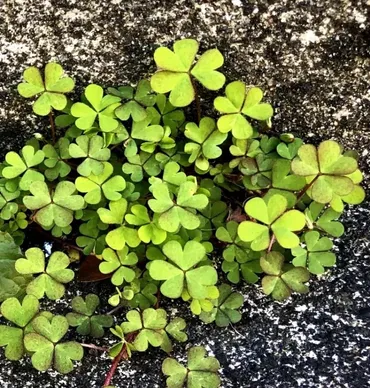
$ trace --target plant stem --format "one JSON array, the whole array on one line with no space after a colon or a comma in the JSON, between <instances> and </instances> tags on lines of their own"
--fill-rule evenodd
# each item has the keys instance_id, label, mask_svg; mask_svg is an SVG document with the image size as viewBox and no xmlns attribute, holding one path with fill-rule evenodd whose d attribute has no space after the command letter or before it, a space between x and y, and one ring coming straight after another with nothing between
<instances>
[{"instance_id":1,"label":"plant stem","mask_svg":"<svg viewBox=\"0 0 370 388\"><path fill-rule=\"evenodd\" d=\"M80 343L80 345L87 348L91 348L92 349L101 351L106 352L109 350L108 348L104 347L97 346L93 344L90 344Z\"/></svg>"},{"instance_id":2,"label":"plant stem","mask_svg":"<svg viewBox=\"0 0 370 388\"><path fill-rule=\"evenodd\" d=\"M304 187L298 195L296 203L298 203L300 200L311 186L312 186L315 181L319 178L320 174L318 174L311 182Z\"/></svg>"},{"instance_id":3,"label":"plant stem","mask_svg":"<svg viewBox=\"0 0 370 388\"><path fill-rule=\"evenodd\" d=\"M126 355L127 357L126 349L126 345L124 344L120 352L114 359L110 369L107 375L103 384L103 387L109 386L121 359Z\"/></svg>"},{"instance_id":4,"label":"plant stem","mask_svg":"<svg viewBox=\"0 0 370 388\"><path fill-rule=\"evenodd\" d=\"M197 113L198 125L201 119L201 113L200 100L196 84L193 79L191 79L192 85L194 90L195 98Z\"/></svg>"},{"instance_id":5,"label":"plant stem","mask_svg":"<svg viewBox=\"0 0 370 388\"><path fill-rule=\"evenodd\" d=\"M52 111L50 111L49 116L51 131L53 144L57 143L56 142L56 132L55 128L54 119Z\"/></svg>"},{"instance_id":6,"label":"plant stem","mask_svg":"<svg viewBox=\"0 0 370 388\"><path fill-rule=\"evenodd\" d=\"M115 357L113 361L110 369L107 375L103 384L103 387L109 386L117 368L119 364L122 359L128 359L128 355L126 347L128 345L124 344L119 354ZM133 332L128 334L126 340L128 342L133 342L136 337L138 333L137 332Z\"/></svg>"},{"instance_id":7,"label":"plant stem","mask_svg":"<svg viewBox=\"0 0 370 388\"><path fill-rule=\"evenodd\" d=\"M275 241L275 235L273 234L270 241L267 252L268 253L270 252Z\"/></svg>"},{"instance_id":8,"label":"plant stem","mask_svg":"<svg viewBox=\"0 0 370 388\"><path fill-rule=\"evenodd\" d=\"M107 313L107 315L111 315L118 311L119 310L125 306L122 304L121 304L117 306Z\"/></svg>"}]
</instances>

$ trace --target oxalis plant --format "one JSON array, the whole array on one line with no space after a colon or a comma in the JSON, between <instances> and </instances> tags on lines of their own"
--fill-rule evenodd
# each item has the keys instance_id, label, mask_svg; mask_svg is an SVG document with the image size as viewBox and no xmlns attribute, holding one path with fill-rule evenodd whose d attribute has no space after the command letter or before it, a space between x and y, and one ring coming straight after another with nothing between
<instances>
[{"instance_id":1,"label":"oxalis plant","mask_svg":"<svg viewBox=\"0 0 370 388\"><path fill-rule=\"evenodd\" d=\"M358 204L365 198L356 152L343 149L336 141L327 140L316 146L308 144L290 134L273 135L271 130L273 111L260 88L235 81L227 82L221 70L224 60L217 48L198 54L199 44L191 38L174 42L173 48L160 47L155 50L154 59L158 69L149 80L141 80L136 87L122 85L104 90L100 85L90 84L84 90L79 101L72 101L65 95L74 89L74 81L65 75L60 64L48 63L43 72L34 67L26 69L18 89L21 96L32 99L34 114L50 117L51 138L36 134L19 152L8 152L0 168L0 292L1 310L0 343L10 361L28 357L36 369L42 371L52 368L67 374L84 356L84 347L107 353L113 364L105 377L104 386L110 386L119 362L155 346L170 355L175 342L187 342L186 321L160 306L165 298L180 301L203 322L224 327L240 322L244 296L237 291L242 283L257 284L275 300L282 301L294 293L307 293L309 278L324 274L336 261L332 240L344 234L343 225L338 221L346 204ZM204 346L187 347L187 363L181 363L168 356L161 367L169 388L217 388L220 384L218 360L207 356ZM112 285L108 303L80 287L82 294L72 298L67 315L55 315L51 301L63 298L71 281L103 281ZM199 91L217 91L212 118L202 116ZM39 245L33 247L27 235L35 235L52 244L52 252ZM111 347L94 345L94 338L101 338L109 328L111 335ZM183 109L194 102L196 109Z\"/></svg>"}]
</instances>

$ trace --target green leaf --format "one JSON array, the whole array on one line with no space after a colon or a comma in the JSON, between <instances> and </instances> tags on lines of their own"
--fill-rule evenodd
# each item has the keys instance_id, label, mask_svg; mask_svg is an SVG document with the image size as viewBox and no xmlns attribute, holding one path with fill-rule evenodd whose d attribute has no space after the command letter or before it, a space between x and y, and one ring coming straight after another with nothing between
<instances>
[{"instance_id":1,"label":"green leaf","mask_svg":"<svg viewBox=\"0 0 370 388\"><path fill-rule=\"evenodd\" d=\"M186 387L203 388L218 388L221 384L220 379L217 373L220 368L220 365L216 358L212 357L206 357L206 351L204 347L198 346L188 349L188 364L186 368L172 358L166 358L162 365L162 372L168 377L166 383L168 388L180 388L187 384Z\"/></svg>"},{"instance_id":2,"label":"green leaf","mask_svg":"<svg viewBox=\"0 0 370 388\"><path fill-rule=\"evenodd\" d=\"M233 136L237 139L247 139L251 137L253 133L253 129L250 123L245 117L246 116L259 120L268 120L273 114L273 110L270 104L265 103L261 103L263 92L258 88L254 87L247 92L244 82L234 81L226 86L225 91L226 97L217 97L214 102L215 109L224 114L219 119L217 123L219 130L224 133L232 131Z\"/></svg>"},{"instance_id":3,"label":"green leaf","mask_svg":"<svg viewBox=\"0 0 370 388\"><path fill-rule=\"evenodd\" d=\"M73 212L82 209L84 205L84 201L83 197L74 194L76 189L74 183L67 181L58 182L54 192L50 194L49 189L46 183L37 181L31 184L30 189L31 196L26 196L23 198L23 202L26 207L31 210L36 210L35 219L40 225L46 228L50 228L54 224L62 228L71 224L73 220Z\"/></svg>"},{"instance_id":4,"label":"green leaf","mask_svg":"<svg viewBox=\"0 0 370 388\"><path fill-rule=\"evenodd\" d=\"M172 51L165 47L157 48L154 54L154 59L159 71L152 76L151 81L151 86L156 93L164 93L171 92L169 98L170 103L174 106L180 107L189 105L195 99L195 93L191 78L192 74L202 85L211 90L217 90L221 88L225 81L225 77L219 72L215 70L223 65L223 58L220 52L216 49L212 49L205 52L192 69L192 65L199 48L198 42L192 39L182 39L174 43Z\"/></svg>"},{"instance_id":5,"label":"green leaf","mask_svg":"<svg viewBox=\"0 0 370 388\"><path fill-rule=\"evenodd\" d=\"M133 252L129 253L126 245L122 250L118 251L114 251L113 249L109 248L104 249L103 253L103 257L104 261L99 265L99 269L103 274L114 273L111 279L112 283L116 286L122 285L124 281L128 282L128 283L133 281L136 275L134 269L129 268L136 265L138 261L137 255Z\"/></svg>"},{"instance_id":6,"label":"green leaf","mask_svg":"<svg viewBox=\"0 0 370 388\"><path fill-rule=\"evenodd\" d=\"M35 67L30 67L24 71L23 76L25 82L18 85L18 90L19 94L26 98L32 97L41 93L41 94L33 105L33 109L34 113L44 116L48 115L53 108L57 110L63 110L67 104L67 99L63 93L67 93L73 90L75 84L71 77L63 77L63 69L58 63L48 63L45 67L45 84L39 70Z\"/></svg>"},{"instance_id":7,"label":"green leaf","mask_svg":"<svg viewBox=\"0 0 370 388\"><path fill-rule=\"evenodd\" d=\"M285 248L293 248L299 244L299 238L294 232L302 230L305 225L305 217L299 210L287 210L287 200L283 196L276 194L269 198L267 203L261 198L254 198L248 201L245 206L245 212L252 218L266 225L262 225L253 221L243 221L238 228L238 234L241 240L247 242L251 242L251 248L256 251L264 250L268 247L270 240L270 230L275 235L276 239L281 246Z\"/></svg>"},{"instance_id":8,"label":"green leaf","mask_svg":"<svg viewBox=\"0 0 370 388\"><path fill-rule=\"evenodd\" d=\"M97 204L101 201L103 196L109 200L114 201L120 200L122 196L121 192L126 188L126 181L122 176L118 175L111 177L114 170L112 165L107 162L103 162L103 170L101 174L97 175L92 174L87 177L78 177L75 182L77 190L83 193L88 193L83 197L88 204Z\"/></svg>"},{"instance_id":9,"label":"green leaf","mask_svg":"<svg viewBox=\"0 0 370 388\"><path fill-rule=\"evenodd\" d=\"M40 299L46 294L49 299L54 300L59 299L64 295L65 289L63 283L69 283L74 277L74 272L67 268L70 263L68 256L61 252L54 252L50 257L45 270L45 256L41 249L37 248L30 248L25 253L26 258L17 259L15 266L17 271L21 274L41 274L29 283L26 290L28 294L33 295Z\"/></svg>"},{"instance_id":10,"label":"green leaf","mask_svg":"<svg viewBox=\"0 0 370 388\"><path fill-rule=\"evenodd\" d=\"M32 182L37 181L45 181L44 175L37 171L31 168L42 163L45 157L44 152L40 150L36 151L31 145L25 145L22 149L19 155L13 151L7 152L5 159L8 165L2 170L2 175L7 179L12 179L22 175L22 176L19 182L19 188L24 191L28 191Z\"/></svg>"},{"instance_id":11,"label":"green leaf","mask_svg":"<svg viewBox=\"0 0 370 388\"><path fill-rule=\"evenodd\" d=\"M39 302L33 295L26 295L23 300L22 304L14 297L10 297L3 302L1 306L1 313L3 317L19 327L11 327L3 325L0 325L0 347L5 346L5 355L8 360L17 360L21 359L25 352L23 341L24 335L24 329L32 320L37 314L39 310Z\"/></svg>"},{"instance_id":12,"label":"green leaf","mask_svg":"<svg viewBox=\"0 0 370 388\"><path fill-rule=\"evenodd\" d=\"M58 177L63 178L67 176L70 173L71 169L70 165L65 162L65 160L70 158L69 149L69 140L66 138L60 138L57 142L55 146L48 144L45 145L42 150L45 156L44 164L47 168L45 174L48 180L52 181L57 179Z\"/></svg>"},{"instance_id":13,"label":"green leaf","mask_svg":"<svg viewBox=\"0 0 370 388\"><path fill-rule=\"evenodd\" d=\"M147 208L142 205L133 205L130 210L132 214L126 214L125 219L129 224L139 226L138 233L140 240L147 244L151 242L156 245L161 244L166 240L167 236L167 232L161 229L156 223L151 221L149 217Z\"/></svg>"},{"instance_id":14,"label":"green leaf","mask_svg":"<svg viewBox=\"0 0 370 388\"><path fill-rule=\"evenodd\" d=\"M297 138L293 140L294 141L287 144L283 143L279 144L276 149L278 154L283 158L290 160L297 156L298 151L301 146L303 145L303 140Z\"/></svg>"},{"instance_id":15,"label":"green leaf","mask_svg":"<svg viewBox=\"0 0 370 388\"><path fill-rule=\"evenodd\" d=\"M272 184L274 188L286 190L291 191L299 191L305 186L306 182L304 178L300 176L292 175L290 173L291 167L291 163L289 160L279 159L274 162L272 173Z\"/></svg>"},{"instance_id":16,"label":"green leaf","mask_svg":"<svg viewBox=\"0 0 370 388\"><path fill-rule=\"evenodd\" d=\"M103 173L104 169L104 161L108 161L111 155L111 151L107 148L104 147L104 139L99 136L94 136L90 138L87 136L79 136L76 140L76 144L72 143L69 147L69 152L72 158L85 158L85 160L78 166L77 171L79 174L86 177L92 174L95 175L99 175Z\"/></svg>"},{"instance_id":17,"label":"green leaf","mask_svg":"<svg viewBox=\"0 0 370 388\"><path fill-rule=\"evenodd\" d=\"M222 153L222 149L218 146L223 143L228 135L217 130L214 120L208 117L203 117L200 122L199 127L194 123L187 123L185 128L186 128L184 133L187 138L193 141L185 144L184 152L190 154L189 161L190 163L194 163L197 168L203 171L207 171L209 168L209 159L216 159L220 157Z\"/></svg>"},{"instance_id":18,"label":"green leaf","mask_svg":"<svg viewBox=\"0 0 370 388\"><path fill-rule=\"evenodd\" d=\"M96 294L88 294L85 299L79 296L73 298L72 303L73 313L68 313L66 317L70 326L77 327L77 332L82 335L89 335L95 338L101 338L104 334L104 327L111 327L113 324L113 318L109 315L93 315L100 303L99 298Z\"/></svg>"},{"instance_id":19,"label":"green leaf","mask_svg":"<svg viewBox=\"0 0 370 388\"><path fill-rule=\"evenodd\" d=\"M67 319L62 316L53 316L50 320L43 316L38 316L33 320L32 325L35 332L26 334L24 341L25 346L28 351L32 353L31 361L33 366L40 371L45 371L53 365L58 372L65 374L73 370L73 365L72 360L80 361L83 357L83 349L81 345L75 342L70 342L58 343L67 332L69 327Z\"/></svg>"},{"instance_id":20,"label":"green leaf","mask_svg":"<svg viewBox=\"0 0 370 388\"><path fill-rule=\"evenodd\" d=\"M324 267L332 267L336 261L336 257L334 253L328 251L332 250L333 245L332 241L327 237L320 238L320 233L316 231L310 231L304 234L303 238L306 244L306 249L299 246L292 249L292 253L295 257L292 262L293 265L297 267L306 267L312 274L322 274L326 271Z\"/></svg>"},{"instance_id":21,"label":"green leaf","mask_svg":"<svg viewBox=\"0 0 370 388\"><path fill-rule=\"evenodd\" d=\"M18 245L16 245L12 237L8 233L0 232L0 302L12 297L17 297L19 298L23 296L25 292L25 288L30 280L30 277L19 274L15 269L15 260L23 256Z\"/></svg>"},{"instance_id":22,"label":"green leaf","mask_svg":"<svg viewBox=\"0 0 370 388\"><path fill-rule=\"evenodd\" d=\"M114 111L119 105L120 98L115 96L109 95L103 97L104 91L99 85L91 84L85 88L84 95L89 105L81 102L78 102L72 105L71 110L71 114L77 118L75 125L79 128L86 131L90 130L96 122L102 132L113 132L118 126L118 122L115 117Z\"/></svg>"},{"instance_id":23,"label":"green leaf","mask_svg":"<svg viewBox=\"0 0 370 388\"><path fill-rule=\"evenodd\" d=\"M197 229L200 225L200 219L196 216L195 211L205 208L208 203L208 198L203 194L195 194L197 191L197 186L195 182L187 181L180 185L176 202L174 203L169 191L168 186L164 183L155 184L152 191L155 199L150 199L148 202L149 207L156 213L161 213L158 219L159 226L164 230L172 233L178 230L180 225L189 230Z\"/></svg>"},{"instance_id":24,"label":"green leaf","mask_svg":"<svg viewBox=\"0 0 370 388\"><path fill-rule=\"evenodd\" d=\"M223 74L216 70L222 66L224 62L224 58L218 49L211 49L202 54L191 71L191 74L206 88L210 90L218 90L222 88L225 82L225 77Z\"/></svg>"},{"instance_id":25,"label":"green leaf","mask_svg":"<svg viewBox=\"0 0 370 388\"><path fill-rule=\"evenodd\" d=\"M233 292L231 287L227 284L223 284L218 287L219 291L219 295L218 299L214 301L214 308L209 312L202 312L200 315L200 319L207 323L215 321L218 327L227 327L231 323L236 323L240 321L242 316L238 310L242 305L244 301L243 296L239 293Z\"/></svg>"},{"instance_id":26,"label":"green leaf","mask_svg":"<svg viewBox=\"0 0 370 388\"><path fill-rule=\"evenodd\" d=\"M309 272L304 267L298 267L285 271L283 267L284 263L284 258L281 253L273 251L261 258L261 266L263 270L267 275L262 280L262 286L263 290L267 295L271 294L274 299L279 300L283 300L289 297L292 291L300 293L308 293L308 287L304 284L310 279Z\"/></svg>"},{"instance_id":27,"label":"green leaf","mask_svg":"<svg viewBox=\"0 0 370 388\"><path fill-rule=\"evenodd\" d=\"M352 180L347 175L353 173L357 168L357 162L354 158L342 155L342 150L339 144L332 140L328 140L321 143L317 149L311 145L304 145L299 148L297 157L292 162L292 169L294 174L307 177L307 182L311 184L307 193L314 201L325 204L331 202L334 195L345 196L349 194L353 191L354 187Z\"/></svg>"},{"instance_id":28,"label":"green leaf","mask_svg":"<svg viewBox=\"0 0 370 388\"><path fill-rule=\"evenodd\" d=\"M315 202L312 202L309 207L309 208L305 210L306 219L310 228L317 228L324 231L329 234L335 237L340 237L344 232L344 228L343 224L336 220L340 217L341 213L337 212L330 208L324 209L326 205Z\"/></svg>"},{"instance_id":29,"label":"green leaf","mask_svg":"<svg viewBox=\"0 0 370 388\"><path fill-rule=\"evenodd\" d=\"M148 265L150 276L155 280L165 280L160 289L162 294L171 298L177 298L181 296L186 286L186 288L191 297L198 299L203 299L207 298L209 286L213 286L217 281L217 273L215 269L209 265L205 265L198 268L194 268L199 262L203 260L206 253L204 246L200 243L196 241L188 241L183 248L179 242L174 240L166 243L163 247L164 254L169 258L172 263L162 260L154 260Z\"/></svg>"}]
</instances>

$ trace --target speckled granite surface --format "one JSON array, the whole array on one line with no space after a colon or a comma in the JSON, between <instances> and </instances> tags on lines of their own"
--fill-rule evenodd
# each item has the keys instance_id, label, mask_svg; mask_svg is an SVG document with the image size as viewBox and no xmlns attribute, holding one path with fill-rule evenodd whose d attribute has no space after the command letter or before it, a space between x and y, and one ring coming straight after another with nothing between
<instances>
[{"instance_id":1,"label":"speckled granite surface","mask_svg":"<svg viewBox=\"0 0 370 388\"><path fill-rule=\"evenodd\" d=\"M365 176L365 187L369 189L370 105L370 35L368 14L370 2L366 0L287 0L273 1L255 0L183 1L85 0L3 0L0 4L0 152L18 148L33 132L45 130L47 122L32 117L29 106L15 94L24 67L35 64L40 65L52 59L58 60L76 80L79 88L89 82L112 85L143 78L153 66L151 55L156 45L169 43L180 37L194 37L201 40L202 48L217 46L225 53L225 71L230 79L242 79L248 83L262 85L277 112L273 127L278 131L293 131L315 144L325 137L340 140L345 147L358 149L362 157L361 163ZM190 343L205 344L219 359L223 367L222 387L370 387L369 363L370 359L370 212L369 199L361 206L347 211L342 218L348 232L343 239L337 241L338 265L325 278L311 282L311 294L304 296L296 296L281 304L264 297L257 287L247 286L242 289L246 299L243 321L228 330L202 325L196 320L192 320L189 331ZM25 361L21 364L4 361L1 350L0 386L5 388L38 387L100 387L110 362L103 357L88 356L75 372L65 377L53 372L37 373ZM163 354L153 350L149 354L135 356L131 362L121 365L116 381L117 387L164 387L164 380L159 372ZM175 353L183 355L184 349L178 345ZM97 292L104 291L104 285L96 285ZM62 313L67 306L60 304L59 308Z\"/></svg>"}]
</instances>

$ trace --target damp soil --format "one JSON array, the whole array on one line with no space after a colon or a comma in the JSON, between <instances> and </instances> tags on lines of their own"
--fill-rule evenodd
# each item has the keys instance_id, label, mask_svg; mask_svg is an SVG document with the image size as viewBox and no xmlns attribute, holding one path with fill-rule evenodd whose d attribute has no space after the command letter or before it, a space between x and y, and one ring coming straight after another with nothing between
<instances>
[{"instance_id":1,"label":"damp soil","mask_svg":"<svg viewBox=\"0 0 370 388\"><path fill-rule=\"evenodd\" d=\"M278 132L292 132L315 144L324 139L336 139L346 148L359 150L365 188L369 190L370 106L370 56L369 1L365 0L294 0L267 1L261 0L227 0L211 1L189 0L153 0L140 2L132 0L79 0L4 0L0 6L0 154L19 149L35 132L48 133L48 121L32 116L30 105L17 95L16 88L24 68L31 65L42 65L51 60L57 60L76 81L78 94L90 82L113 86L135 81L148 75L153 68L152 53L159 44L170 44L178 38L192 37L201 41L201 50L217 46L225 55L225 73L230 80L240 79L249 84L260 85L275 108L274 130ZM222 387L285 387L364 387L370 385L369 361L370 357L370 208L368 195L363 205L345 210L342 219L347 231L344 237L334 241L338 264L324 276L310 282L310 294L294 296L283 303L275 302L263 295L259 286L238 286L245 298L242 321L227 330L204 324L190 315L184 303L168 301L165 306L171 313L188 319L189 343L175 345L174 355L183 358L188 345L203 345L222 362ZM100 387L112 362L103 354L88 353L71 374L64 376L52 371L41 373L33 370L28 359L15 363L7 361L0 351L0 386L5 388L38 387L75 388ZM165 354L155 348L120 365L114 380L117 387L165 387L165 381L159 370ZM65 299L50 307L55 313L66 314L73 296L96 292L106 301L111 291L109 282L90 284L74 282L69 288ZM204 96L205 112L212 112L211 98ZM96 344L112 344L113 338L108 335ZM122 320L125 310L116 315L118 321Z\"/></svg>"}]
</instances>

